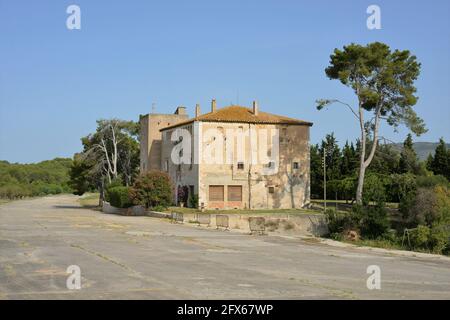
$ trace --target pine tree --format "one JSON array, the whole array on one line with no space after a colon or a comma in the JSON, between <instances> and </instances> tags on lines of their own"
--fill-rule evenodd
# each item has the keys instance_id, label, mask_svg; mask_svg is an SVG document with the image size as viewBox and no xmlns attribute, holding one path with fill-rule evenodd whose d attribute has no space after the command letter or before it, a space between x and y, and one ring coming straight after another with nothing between
<instances>
[{"instance_id":1,"label":"pine tree","mask_svg":"<svg viewBox=\"0 0 450 320\"><path fill-rule=\"evenodd\" d=\"M316 143L316 145L311 145L310 150L310 180L311 185L310 189L312 198L320 198L323 191L322 186L323 175L321 155L320 152L319 147Z\"/></svg>"},{"instance_id":2,"label":"pine tree","mask_svg":"<svg viewBox=\"0 0 450 320\"><path fill-rule=\"evenodd\" d=\"M353 142L349 145L347 140L346 143L342 151L341 170L341 175L344 176L351 176L356 173L357 166L358 162L358 156L354 147Z\"/></svg>"},{"instance_id":3,"label":"pine tree","mask_svg":"<svg viewBox=\"0 0 450 320\"><path fill-rule=\"evenodd\" d=\"M417 174L420 168L418 161L417 155L413 147L412 135L408 134L403 144L403 148L401 154L399 164L399 173L412 173Z\"/></svg>"},{"instance_id":4,"label":"pine tree","mask_svg":"<svg viewBox=\"0 0 450 320\"><path fill-rule=\"evenodd\" d=\"M443 139L444 138L441 138L437 147L436 146L435 154L431 161L430 160L429 168L434 174L438 175L442 175L446 177L446 178L450 180L450 152L447 151L446 145Z\"/></svg>"},{"instance_id":5,"label":"pine tree","mask_svg":"<svg viewBox=\"0 0 450 320\"><path fill-rule=\"evenodd\" d=\"M325 140L322 140L322 143L320 151L322 158L325 149L326 155L325 157L326 161L326 168L327 180L338 180L341 176L340 168L341 162L341 152L333 133L326 135Z\"/></svg>"}]
</instances>

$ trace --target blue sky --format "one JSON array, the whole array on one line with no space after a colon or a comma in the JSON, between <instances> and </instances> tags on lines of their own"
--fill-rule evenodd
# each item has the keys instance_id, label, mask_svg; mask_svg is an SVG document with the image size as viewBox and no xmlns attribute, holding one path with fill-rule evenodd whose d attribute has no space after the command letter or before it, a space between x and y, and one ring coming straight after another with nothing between
<instances>
[{"instance_id":1,"label":"blue sky","mask_svg":"<svg viewBox=\"0 0 450 320\"><path fill-rule=\"evenodd\" d=\"M419 99L416 111L426 122L430 131L416 141L436 141L441 137L450 142L450 21L450 1L440 1L327 1L323 0L307 1L212 1L44 1L0 0L0 159L16 162L35 162L60 156L69 157L81 149L80 138L95 130L95 119L113 117L132 120L151 111L152 103L156 103L156 112L173 112L177 105L184 105L192 115L196 103L201 103L203 113L208 110L211 98L216 98L219 106L237 103L250 106L253 99L258 99L262 111L281 114L314 122L311 134L312 144L319 141L332 130L340 142L357 138L358 128L351 116L343 107L335 106L326 111L316 111L314 101L318 98L337 98L355 104L355 99L351 91L337 82L327 79L324 72L333 49L353 42L364 44L380 40L394 48L411 50L422 64L422 72L417 83ZM67 30L66 25L66 7L75 3L81 7L81 30ZM377 4L381 9L382 30L367 30L367 6ZM381 134L394 141L403 141L407 132L404 128L397 133L385 125Z\"/></svg>"}]
</instances>

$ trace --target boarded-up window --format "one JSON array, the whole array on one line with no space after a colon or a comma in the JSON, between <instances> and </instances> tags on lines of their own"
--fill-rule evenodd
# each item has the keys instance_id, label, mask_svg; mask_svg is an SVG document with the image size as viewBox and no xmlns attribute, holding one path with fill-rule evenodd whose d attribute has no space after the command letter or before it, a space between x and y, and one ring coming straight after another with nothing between
<instances>
[{"instance_id":1,"label":"boarded-up window","mask_svg":"<svg viewBox=\"0 0 450 320\"><path fill-rule=\"evenodd\" d=\"M209 187L209 201L224 201L224 186L212 185L210 186Z\"/></svg>"},{"instance_id":2,"label":"boarded-up window","mask_svg":"<svg viewBox=\"0 0 450 320\"><path fill-rule=\"evenodd\" d=\"M228 201L242 201L242 186L228 186Z\"/></svg>"}]
</instances>

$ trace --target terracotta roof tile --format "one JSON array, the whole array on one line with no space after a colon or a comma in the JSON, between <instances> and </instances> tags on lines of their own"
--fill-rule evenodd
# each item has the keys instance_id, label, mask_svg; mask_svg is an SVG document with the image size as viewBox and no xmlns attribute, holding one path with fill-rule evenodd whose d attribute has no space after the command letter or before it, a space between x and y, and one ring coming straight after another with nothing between
<instances>
[{"instance_id":1,"label":"terracotta roof tile","mask_svg":"<svg viewBox=\"0 0 450 320\"><path fill-rule=\"evenodd\" d=\"M194 122L194 121L215 122L226 122L243 123L266 124L280 124L303 125L307 125L312 126L312 123L305 121L287 117L259 111L258 115L254 115L252 109L242 106L232 105L217 110L216 112L212 112L201 115L198 117L189 119L161 129L161 131L173 128Z\"/></svg>"}]
</instances>

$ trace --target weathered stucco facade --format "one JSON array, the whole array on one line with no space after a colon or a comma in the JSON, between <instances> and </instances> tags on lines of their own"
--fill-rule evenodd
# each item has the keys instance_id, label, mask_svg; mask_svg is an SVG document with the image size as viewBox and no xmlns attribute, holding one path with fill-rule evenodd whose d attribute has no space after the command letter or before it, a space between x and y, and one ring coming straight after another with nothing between
<instances>
[{"instance_id":1,"label":"weathered stucco facade","mask_svg":"<svg viewBox=\"0 0 450 320\"><path fill-rule=\"evenodd\" d=\"M186 114L184 107L178 107L174 114L153 114L155 113L140 116L140 135L141 139L140 144L140 171L143 172L150 170L160 170L161 158L161 134L160 129L188 119L188 114Z\"/></svg>"},{"instance_id":2,"label":"weathered stucco facade","mask_svg":"<svg viewBox=\"0 0 450 320\"><path fill-rule=\"evenodd\" d=\"M141 170L157 169L168 172L176 189L181 186L187 186L189 193L198 195L198 207L208 209L229 209L242 208L253 209L276 208L298 208L310 203L310 164L309 133L312 123L261 112L255 102L252 109L239 106L230 106L217 110L213 100L211 112L201 116L197 107L195 118L178 122L161 128L160 145L158 150L160 156L151 156L141 162ZM145 135L147 125L146 118L142 116L141 121L142 131ZM188 133L191 138L188 144L186 136L180 139L181 132ZM144 135L140 144L149 145L148 138ZM141 152L141 157L147 155L147 151ZM179 200L175 191L175 203ZM189 145L190 152L184 149Z\"/></svg>"}]
</instances>

